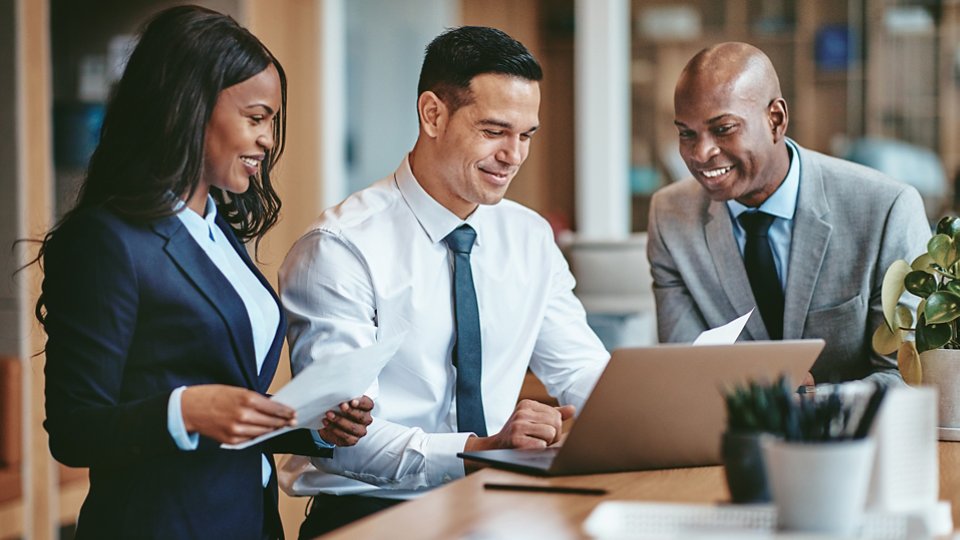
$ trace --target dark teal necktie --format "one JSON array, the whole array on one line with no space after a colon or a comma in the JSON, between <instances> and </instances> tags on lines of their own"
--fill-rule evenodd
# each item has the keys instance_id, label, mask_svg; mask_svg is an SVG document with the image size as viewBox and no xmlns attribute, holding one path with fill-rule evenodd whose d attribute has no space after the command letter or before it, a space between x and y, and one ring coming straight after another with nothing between
<instances>
[{"instance_id":1,"label":"dark teal necktie","mask_svg":"<svg viewBox=\"0 0 960 540\"><path fill-rule=\"evenodd\" d=\"M482 437L487 436L481 393L481 335L477 300L470 263L470 255L477 233L468 225L462 225L445 237L444 241L453 253L454 259L453 293L456 330L456 339L453 351L453 362L457 369L456 392L457 423L459 432L471 432Z\"/></svg>"},{"instance_id":2,"label":"dark teal necktie","mask_svg":"<svg viewBox=\"0 0 960 540\"><path fill-rule=\"evenodd\" d=\"M772 340L780 340L783 336L784 295L777 272L768 236L768 231L776 216L758 211L751 213L741 213L738 220L746 232L746 240L744 250L744 263L755 299L763 321Z\"/></svg>"}]
</instances>

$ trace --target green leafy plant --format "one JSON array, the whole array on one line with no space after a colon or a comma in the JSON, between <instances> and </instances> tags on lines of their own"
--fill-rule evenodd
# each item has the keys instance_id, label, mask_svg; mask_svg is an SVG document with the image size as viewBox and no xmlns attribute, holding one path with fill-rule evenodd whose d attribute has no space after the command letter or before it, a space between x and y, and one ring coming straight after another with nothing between
<instances>
[{"instance_id":1,"label":"green leafy plant","mask_svg":"<svg viewBox=\"0 0 960 540\"><path fill-rule=\"evenodd\" d=\"M927 251L910 263L904 260L894 261L885 273L882 285L882 304L885 323L877 328L873 336L872 344L875 351L885 355L897 352L898 367L907 384L919 384L922 376L919 354L932 349L960 349L958 334L958 320L960 316L960 219L948 215L938 222L936 233L927 243ZM898 303L904 291L920 298L915 317L909 308ZM909 339L912 332L914 339Z\"/></svg>"}]
</instances>

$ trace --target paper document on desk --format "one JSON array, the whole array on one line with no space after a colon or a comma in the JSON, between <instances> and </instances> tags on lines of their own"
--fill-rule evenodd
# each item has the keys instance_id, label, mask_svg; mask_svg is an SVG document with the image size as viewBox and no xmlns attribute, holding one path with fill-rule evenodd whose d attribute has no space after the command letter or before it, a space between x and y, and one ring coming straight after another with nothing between
<instances>
[{"instance_id":1,"label":"paper document on desk","mask_svg":"<svg viewBox=\"0 0 960 540\"><path fill-rule=\"evenodd\" d=\"M343 402L362 395L376 380L383 367L395 354L404 338L402 333L371 346L317 359L270 398L296 410L298 425L293 427L284 427L238 444L221 444L222 449L243 449L292 430L302 428L320 429L323 415Z\"/></svg>"},{"instance_id":2,"label":"paper document on desk","mask_svg":"<svg viewBox=\"0 0 960 540\"><path fill-rule=\"evenodd\" d=\"M748 313L722 326L702 332L693 342L693 345L721 345L732 344L736 342L747 322L755 309L751 309Z\"/></svg>"}]
</instances>

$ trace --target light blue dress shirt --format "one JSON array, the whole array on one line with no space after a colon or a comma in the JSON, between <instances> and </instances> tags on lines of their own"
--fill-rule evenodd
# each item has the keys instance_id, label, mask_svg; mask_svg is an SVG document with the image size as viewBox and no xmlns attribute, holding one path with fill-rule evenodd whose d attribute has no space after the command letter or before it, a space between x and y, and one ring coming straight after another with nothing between
<instances>
[{"instance_id":1,"label":"light blue dress shirt","mask_svg":"<svg viewBox=\"0 0 960 540\"><path fill-rule=\"evenodd\" d=\"M750 208L734 200L728 200L726 204L732 221L734 236L742 257L745 248L746 234L738 219L739 215L745 212L763 211L776 217L769 229L768 235L781 287L785 289L787 280L790 250L792 241L793 219L796 210L799 187L801 163L797 147L791 139L786 139L786 144L790 157L790 164L787 175L778 189L757 209Z\"/></svg>"},{"instance_id":2,"label":"light blue dress shirt","mask_svg":"<svg viewBox=\"0 0 960 540\"><path fill-rule=\"evenodd\" d=\"M233 287L244 303L250 322L254 344L257 372L261 370L263 363L276 334L280 320L279 308L274 298L233 248L221 229L215 223L217 212L213 198L208 195L204 217L188 209L182 209L184 204L181 200L175 208L177 215L191 236ZM187 433L184 423L181 408L181 396L185 388L181 386L173 391L168 402L168 430L180 450L196 450L200 438L197 433ZM266 456L262 456L262 482L265 487L270 479L271 468Z\"/></svg>"}]
</instances>

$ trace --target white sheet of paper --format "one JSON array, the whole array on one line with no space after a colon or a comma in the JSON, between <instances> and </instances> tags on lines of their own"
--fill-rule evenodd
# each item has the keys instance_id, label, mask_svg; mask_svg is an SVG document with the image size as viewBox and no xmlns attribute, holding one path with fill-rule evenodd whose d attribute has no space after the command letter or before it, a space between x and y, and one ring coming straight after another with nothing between
<instances>
[{"instance_id":1,"label":"white sheet of paper","mask_svg":"<svg viewBox=\"0 0 960 540\"><path fill-rule=\"evenodd\" d=\"M732 344L736 342L751 315L755 311L752 308L748 313L722 326L702 332L693 342L693 345L717 345Z\"/></svg>"},{"instance_id":2,"label":"white sheet of paper","mask_svg":"<svg viewBox=\"0 0 960 540\"><path fill-rule=\"evenodd\" d=\"M284 427L239 444L221 444L224 449L243 449L294 429L303 428L318 429L321 425L322 416L329 410L333 409L343 402L361 395L372 385L387 362L393 357L403 340L404 335L396 335L371 346L317 359L270 398L292 408L297 412L297 427Z\"/></svg>"}]
</instances>

